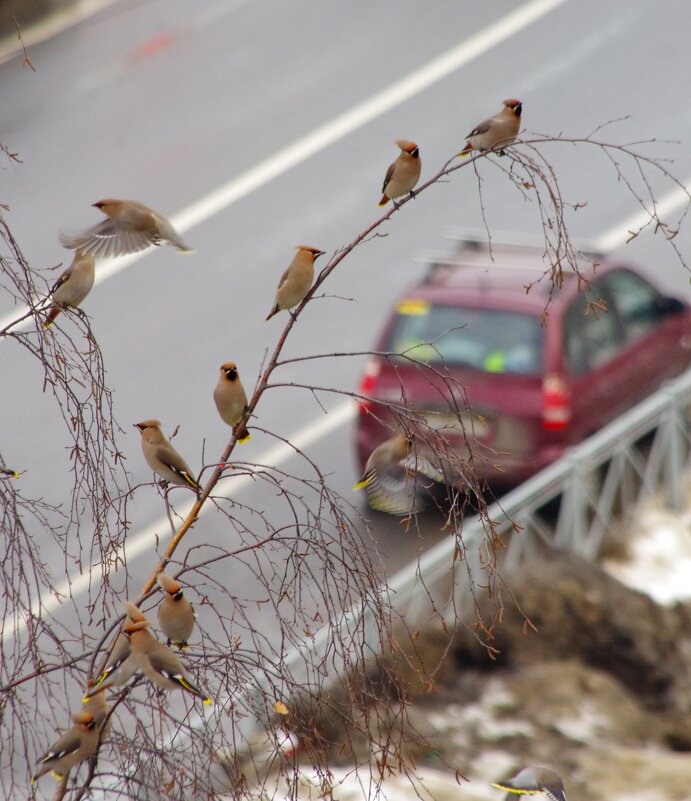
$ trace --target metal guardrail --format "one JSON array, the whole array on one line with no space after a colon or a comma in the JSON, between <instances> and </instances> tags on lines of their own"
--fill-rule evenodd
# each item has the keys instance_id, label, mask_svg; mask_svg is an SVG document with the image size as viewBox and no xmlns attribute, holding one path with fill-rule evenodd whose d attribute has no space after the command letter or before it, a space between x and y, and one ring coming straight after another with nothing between
<instances>
[{"instance_id":1,"label":"metal guardrail","mask_svg":"<svg viewBox=\"0 0 691 801\"><path fill-rule=\"evenodd\" d=\"M633 512L649 497L662 493L670 508L681 509L684 474L690 451L691 369L630 410L491 506L487 517L493 521L493 532L488 531L489 523L477 517L464 520L463 529L425 553L419 560L395 574L381 591L387 593L395 609L411 630L419 627L435 616L450 626L468 613L473 601L473 589L487 582L486 565L491 556L486 537L497 534L508 539L500 570L508 573L541 545L573 551L592 561L598 557L609 525L623 509ZM337 625L342 636L357 630L373 657L383 650L374 612L364 603L346 612ZM324 628L303 648L292 652L283 663L298 680L305 671L305 663L321 663L333 641L333 628Z\"/></svg>"}]
</instances>

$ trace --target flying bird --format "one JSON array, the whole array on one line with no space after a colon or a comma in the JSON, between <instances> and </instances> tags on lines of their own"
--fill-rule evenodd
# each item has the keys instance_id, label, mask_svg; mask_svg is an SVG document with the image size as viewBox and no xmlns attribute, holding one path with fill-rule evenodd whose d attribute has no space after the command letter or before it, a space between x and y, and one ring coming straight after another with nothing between
<instances>
[{"instance_id":1,"label":"flying bird","mask_svg":"<svg viewBox=\"0 0 691 801\"><path fill-rule=\"evenodd\" d=\"M204 692L195 686L182 664L178 656L165 645L156 639L147 629L152 624L145 619L127 625L122 629L130 642L130 648L139 668L150 681L163 690L181 689L193 696L201 698L205 704L211 704L213 700Z\"/></svg>"},{"instance_id":2,"label":"flying bird","mask_svg":"<svg viewBox=\"0 0 691 801\"><path fill-rule=\"evenodd\" d=\"M77 251L71 264L59 277L51 290L52 302L48 310L43 326L47 328L52 324L60 313L67 307L78 307L88 294L93 286L95 278L95 257L89 254Z\"/></svg>"},{"instance_id":3,"label":"flying bird","mask_svg":"<svg viewBox=\"0 0 691 801\"><path fill-rule=\"evenodd\" d=\"M385 205L392 199L395 204L395 199L411 192L419 180L421 172L421 161L417 144L408 140L396 140L395 144L400 148L400 153L396 160L389 166L384 180L382 189L383 195L379 203L380 207Z\"/></svg>"},{"instance_id":4,"label":"flying bird","mask_svg":"<svg viewBox=\"0 0 691 801\"><path fill-rule=\"evenodd\" d=\"M468 134L465 147L457 156L466 156L475 148L481 152L498 149L503 155L503 148L514 142L520 127L522 107L521 101L513 98L505 100L502 110L496 115L483 121Z\"/></svg>"},{"instance_id":5,"label":"flying bird","mask_svg":"<svg viewBox=\"0 0 691 801\"><path fill-rule=\"evenodd\" d=\"M281 310L289 310L298 305L305 297L311 288L314 278L314 261L325 252L309 246L300 245L294 258L281 277L277 289L273 308L266 318L267 321Z\"/></svg>"},{"instance_id":6,"label":"flying bird","mask_svg":"<svg viewBox=\"0 0 691 801\"><path fill-rule=\"evenodd\" d=\"M234 428L242 419L246 411L248 402L244 388L240 379L236 364L232 362L227 362L220 366L220 376L213 394L214 400L221 419L227 424ZM245 426L236 432L238 442L245 442L251 438Z\"/></svg>"},{"instance_id":7,"label":"flying bird","mask_svg":"<svg viewBox=\"0 0 691 801\"><path fill-rule=\"evenodd\" d=\"M443 473L422 457L415 453L413 436L402 432L379 444L368 458L363 476L355 485L354 490L364 489L369 504L373 509L397 516L417 513L426 507L423 491L429 487L420 478L425 477L435 482L443 481Z\"/></svg>"},{"instance_id":8,"label":"flying bird","mask_svg":"<svg viewBox=\"0 0 691 801\"><path fill-rule=\"evenodd\" d=\"M166 573L161 572L156 577L158 584L164 592L164 597L158 608L158 619L161 630L166 637L168 646L172 644L182 649L187 648L189 639L194 628L196 617L192 605L184 595L181 584Z\"/></svg>"},{"instance_id":9,"label":"flying bird","mask_svg":"<svg viewBox=\"0 0 691 801\"><path fill-rule=\"evenodd\" d=\"M105 214L107 219L82 232L73 235L62 232L60 236L61 244L65 247L98 257L113 257L141 251L152 245L169 244L182 252L192 252L191 248L186 245L168 220L157 212L143 204L132 200L109 199L98 200L93 206Z\"/></svg>"},{"instance_id":10,"label":"flying bird","mask_svg":"<svg viewBox=\"0 0 691 801\"><path fill-rule=\"evenodd\" d=\"M191 487L197 491L201 489L187 464L161 431L161 423L157 420L151 419L135 424L136 428L140 429L143 454L150 468L160 477L166 481L176 485Z\"/></svg>"},{"instance_id":11,"label":"flying bird","mask_svg":"<svg viewBox=\"0 0 691 801\"><path fill-rule=\"evenodd\" d=\"M506 801L509 801L514 793L518 795L544 793L552 801L567 801L562 779L558 774L551 770L543 767L530 766L525 768L511 778L504 781L492 783L493 787L507 791Z\"/></svg>"},{"instance_id":12,"label":"flying bird","mask_svg":"<svg viewBox=\"0 0 691 801\"><path fill-rule=\"evenodd\" d=\"M37 760L35 772L31 778L31 784L35 783L39 778L49 772L58 780L62 779L69 771L73 767L92 756L96 751L98 747L100 732L93 715L86 712L81 711L72 715L74 725L60 738Z\"/></svg>"}]
</instances>

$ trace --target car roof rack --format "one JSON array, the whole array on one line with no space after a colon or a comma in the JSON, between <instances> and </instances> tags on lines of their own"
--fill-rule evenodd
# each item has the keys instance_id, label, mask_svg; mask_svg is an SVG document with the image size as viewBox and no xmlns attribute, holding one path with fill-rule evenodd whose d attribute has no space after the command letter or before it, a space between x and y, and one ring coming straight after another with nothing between
<instances>
[{"instance_id":1,"label":"car roof rack","mask_svg":"<svg viewBox=\"0 0 691 801\"><path fill-rule=\"evenodd\" d=\"M493 233L490 240L486 229L448 228L443 231L444 237L458 243L456 250L451 252L430 251L420 252L415 255L415 261L429 264L429 269L423 280L427 283L438 280L451 271L460 267L487 267L494 263L507 269L535 264L536 258L542 260L546 253L545 239L531 235L503 232ZM572 244L579 255L586 261L600 261L607 255L586 241L576 241Z\"/></svg>"}]
</instances>

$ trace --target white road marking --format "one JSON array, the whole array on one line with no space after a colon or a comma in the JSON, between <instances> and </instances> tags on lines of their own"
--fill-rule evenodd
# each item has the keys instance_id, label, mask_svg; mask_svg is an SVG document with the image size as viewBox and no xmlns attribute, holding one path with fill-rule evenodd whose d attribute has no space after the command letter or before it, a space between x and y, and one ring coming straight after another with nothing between
<instances>
[{"instance_id":1,"label":"white road marking","mask_svg":"<svg viewBox=\"0 0 691 801\"><path fill-rule=\"evenodd\" d=\"M522 30L569 0L531 0L393 84L324 124L181 210L170 218L175 228L182 234L228 207L349 134L414 96ZM152 251L146 251L99 263L95 283L97 285L130 267ZM28 312L25 306L0 318L0 330Z\"/></svg>"}]
</instances>

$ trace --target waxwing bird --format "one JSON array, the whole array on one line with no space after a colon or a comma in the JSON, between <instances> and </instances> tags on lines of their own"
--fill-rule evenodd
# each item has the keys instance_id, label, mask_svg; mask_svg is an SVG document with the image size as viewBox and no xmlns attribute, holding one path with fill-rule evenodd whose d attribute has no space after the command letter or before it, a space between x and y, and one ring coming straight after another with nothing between
<instances>
[{"instance_id":1,"label":"waxwing bird","mask_svg":"<svg viewBox=\"0 0 691 801\"><path fill-rule=\"evenodd\" d=\"M544 793L552 801L567 801L562 780L558 774L551 770L543 767L530 766L523 769L513 777L504 781L492 783L493 787L507 791L506 800L508 801L515 794L521 795L528 794Z\"/></svg>"},{"instance_id":2,"label":"waxwing bird","mask_svg":"<svg viewBox=\"0 0 691 801\"><path fill-rule=\"evenodd\" d=\"M200 488L189 467L162 432L160 428L161 422L153 419L134 424L141 432L141 439L143 454L149 466L159 477L172 484L191 487L198 492Z\"/></svg>"},{"instance_id":3,"label":"waxwing bird","mask_svg":"<svg viewBox=\"0 0 691 801\"><path fill-rule=\"evenodd\" d=\"M277 289L273 308L267 317L267 321L281 310L291 309L298 305L305 297L311 288L314 278L314 261L325 252L312 247L301 245L297 247L297 252L291 263L281 277Z\"/></svg>"},{"instance_id":4,"label":"waxwing bird","mask_svg":"<svg viewBox=\"0 0 691 801\"><path fill-rule=\"evenodd\" d=\"M513 98L505 100L502 110L496 115L483 121L468 134L465 147L457 156L466 156L475 148L481 152L498 149L502 154L503 148L514 142L518 133L520 126L522 107L521 101Z\"/></svg>"},{"instance_id":5,"label":"waxwing bird","mask_svg":"<svg viewBox=\"0 0 691 801\"><path fill-rule=\"evenodd\" d=\"M236 364L232 362L227 362L220 366L220 376L213 395L215 403L221 418L225 423L234 428L242 419L247 408L247 397L238 372ZM250 435L244 427L237 432L237 442L244 442L250 439Z\"/></svg>"},{"instance_id":6,"label":"waxwing bird","mask_svg":"<svg viewBox=\"0 0 691 801\"><path fill-rule=\"evenodd\" d=\"M73 767L92 756L96 752L99 742L99 729L96 725L93 715L82 711L71 716L75 724L59 739L37 760L36 771L31 778L31 784L35 783L39 778L49 772L57 779L62 779L69 771Z\"/></svg>"},{"instance_id":7,"label":"waxwing bird","mask_svg":"<svg viewBox=\"0 0 691 801\"><path fill-rule=\"evenodd\" d=\"M115 686L124 686L137 671L137 664L132 656L128 638L120 631L114 645L107 664L99 676L94 680L90 680L87 684L87 689L83 700L85 703L94 695L102 690ZM123 605L126 613L125 625L146 619L136 606L126 601Z\"/></svg>"},{"instance_id":8,"label":"waxwing bird","mask_svg":"<svg viewBox=\"0 0 691 801\"><path fill-rule=\"evenodd\" d=\"M95 258L89 254L77 251L70 266L58 278L51 291L52 303L42 326L49 327L60 313L67 307L78 307L88 294L93 286L95 278Z\"/></svg>"},{"instance_id":9,"label":"waxwing bird","mask_svg":"<svg viewBox=\"0 0 691 801\"><path fill-rule=\"evenodd\" d=\"M417 513L425 508L424 490L430 487L421 480L422 476L436 482L443 482L443 473L426 460L415 453L412 435L401 432L382 443L372 452L367 461L363 475L353 488L356 490L364 488L369 505L376 510L398 516Z\"/></svg>"},{"instance_id":10,"label":"waxwing bird","mask_svg":"<svg viewBox=\"0 0 691 801\"><path fill-rule=\"evenodd\" d=\"M81 706L81 712L89 714L93 717L96 728L101 730L101 738L105 737L110 730L111 722L108 716L110 711L110 706L107 701L106 694L106 687L95 688L95 681L89 680L87 683L87 692ZM108 717L107 724L103 725ZM91 694L88 694L91 689Z\"/></svg>"},{"instance_id":11,"label":"waxwing bird","mask_svg":"<svg viewBox=\"0 0 691 801\"><path fill-rule=\"evenodd\" d=\"M170 576L162 572L156 576L159 585L165 594L163 599L158 608L158 619L161 630L166 637L168 646L172 644L182 649L187 648L189 638L194 628L196 617L193 608L188 599L184 596L181 584Z\"/></svg>"},{"instance_id":12,"label":"waxwing bird","mask_svg":"<svg viewBox=\"0 0 691 801\"><path fill-rule=\"evenodd\" d=\"M421 161L417 144L408 140L396 140L395 144L400 148L400 153L396 160L389 166L384 180L382 189L383 195L379 203L380 207L386 205L391 200L395 202L395 198L405 195L412 191L420 178L421 170Z\"/></svg>"},{"instance_id":13,"label":"waxwing bird","mask_svg":"<svg viewBox=\"0 0 691 801\"><path fill-rule=\"evenodd\" d=\"M152 245L168 244L183 252L192 252L166 218L145 205L136 201L107 198L97 202L92 205L105 214L107 218L94 226L80 233L74 235L60 233L60 241L64 247L99 257L114 257L141 251Z\"/></svg>"},{"instance_id":14,"label":"waxwing bird","mask_svg":"<svg viewBox=\"0 0 691 801\"><path fill-rule=\"evenodd\" d=\"M180 689L194 696L201 698L205 704L212 704L211 698L194 685L178 657L165 645L157 640L147 629L151 624L149 620L141 620L126 626L123 630L130 642L130 647L140 669L149 680L157 686L164 690Z\"/></svg>"},{"instance_id":15,"label":"waxwing bird","mask_svg":"<svg viewBox=\"0 0 691 801\"><path fill-rule=\"evenodd\" d=\"M0 466L0 476L7 476L13 478L20 478L20 473L11 468L1 465Z\"/></svg>"}]
</instances>

